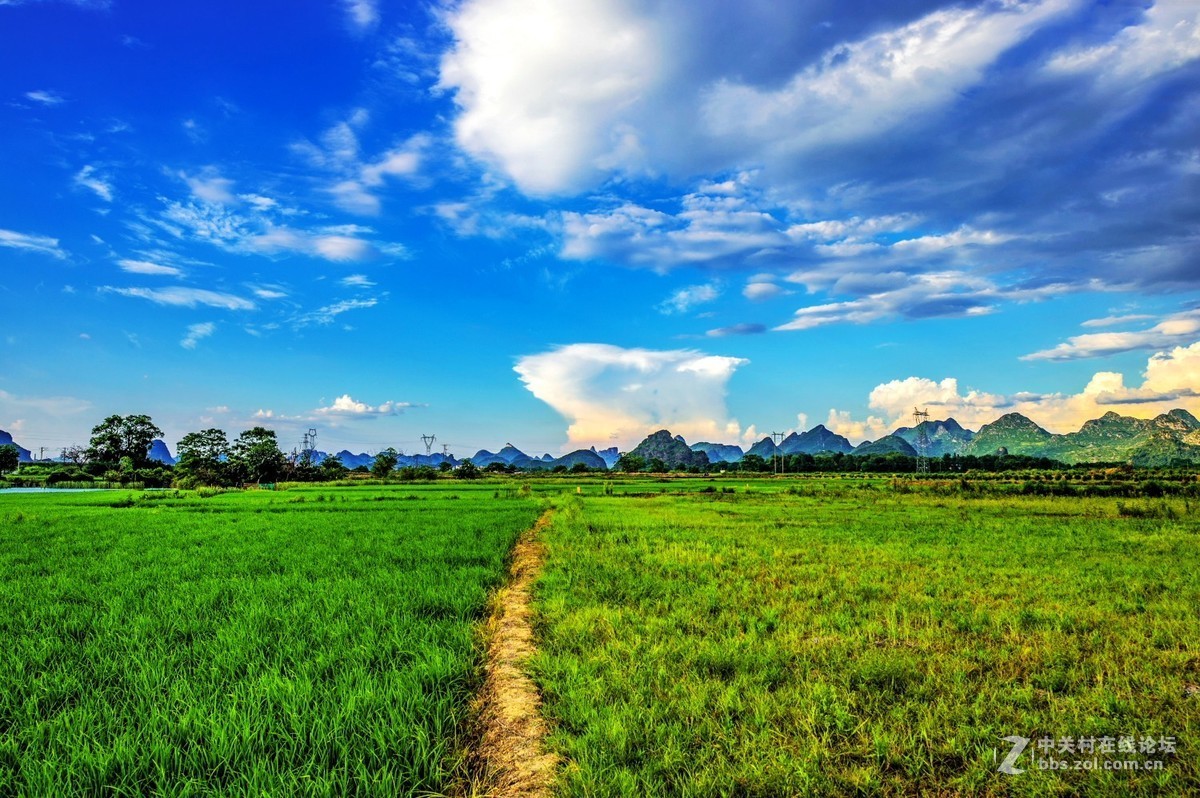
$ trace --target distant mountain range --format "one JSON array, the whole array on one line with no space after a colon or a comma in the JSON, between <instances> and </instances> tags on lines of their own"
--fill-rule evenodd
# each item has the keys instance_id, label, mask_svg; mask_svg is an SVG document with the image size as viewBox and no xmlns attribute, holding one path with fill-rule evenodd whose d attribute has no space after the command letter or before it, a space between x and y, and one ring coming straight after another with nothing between
<instances>
[{"instance_id":1,"label":"distant mountain range","mask_svg":"<svg viewBox=\"0 0 1200 798\"><path fill-rule=\"evenodd\" d=\"M744 452L738 445L708 442L691 444L663 429L651 434L629 453L649 460L658 459L675 468L737 462L750 453L768 459L780 454L843 455L860 456L893 454L939 458L945 455L983 455L1008 454L1052 458L1066 463L1109 462L1151 467L1164 466L1178 460L1200 462L1200 420L1184 409L1176 409L1147 420L1110 412L1083 424L1079 431L1054 435L1020 413L1009 413L973 432L952 419L925 421L914 427L901 427L881 438L854 446L846 438L818 425L803 433L792 432L777 445L769 435ZM534 458L508 443L496 453L481 449L470 458L479 468L498 462L525 470L551 470L558 466L570 467L581 463L593 469L612 468L620 457L617 447L580 449L555 459L549 453ZM445 461L456 468L462 461L452 455L439 453L427 455L402 455L397 466L438 466ZM371 466L375 456L343 450L336 455L346 467ZM169 465L176 462L165 442L154 440L149 457ZM31 452L14 441L12 435L0 429L0 445L16 445L21 462L32 462ZM323 452L315 452L318 463L330 456Z\"/></svg>"},{"instance_id":2,"label":"distant mountain range","mask_svg":"<svg viewBox=\"0 0 1200 798\"><path fill-rule=\"evenodd\" d=\"M727 462L738 462L745 454L740 446L727 444L701 442L690 445L690 448L694 451L705 453L710 463Z\"/></svg>"},{"instance_id":3,"label":"distant mountain range","mask_svg":"<svg viewBox=\"0 0 1200 798\"><path fill-rule=\"evenodd\" d=\"M1122 462L1142 466L1162 466L1179 459L1200 463L1200 422L1186 410L1176 409L1151 419L1141 419L1110 412L1098 419L1087 421L1078 432L1059 435L1048 432L1026 417L1016 413L1008 414L983 427L963 449L962 454L992 454L1002 449L1009 453L1048 457L1069 463L1094 462Z\"/></svg>"}]
</instances>

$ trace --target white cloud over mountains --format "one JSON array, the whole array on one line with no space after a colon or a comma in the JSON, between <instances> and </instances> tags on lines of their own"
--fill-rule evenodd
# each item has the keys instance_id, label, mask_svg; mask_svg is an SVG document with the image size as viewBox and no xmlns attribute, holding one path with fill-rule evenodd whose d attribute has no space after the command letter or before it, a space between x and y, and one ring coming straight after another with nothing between
<instances>
[{"instance_id":1,"label":"white cloud over mountains","mask_svg":"<svg viewBox=\"0 0 1200 798\"><path fill-rule=\"evenodd\" d=\"M514 370L531 393L551 407L568 422L566 448L613 445L629 449L649 433L665 427L691 441L736 439L741 431L736 420L729 418L725 403L727 383L737 369L749 361L740 358L711 355L694 350L654 350L598 344L574 344L519 358Z\"/></svg>"},{"instance_id":2,"label":"white cloud over mountains","mask_svg":"<svg viewBox=\"0 0 1200 798\"><path fill-rule=\"evenodd\" d=\"M849 412L831 409L826 424L829 428L856 441L881 437L899 426L911 426L913 407L928 408L932 417L942 419L953 417L965 426L976 429L1006 413L1019 412L1052 432L1064 433L1075 431L1086 421L1112 411L1141 416L1162 413L1181 406L1200 413L1200 342L1157 353L1149 358L1140 387L1128 387L1121 372L1096 372L1078 393L1018 393L1003 395L974 389L962 390L957 379L951 377L936 381L922 377L910 377L881 384L871 391L868 404L874 413L857 420Z\"/></svg>"},{"instance_id":3,"label":"white cloud over mountains","mask_svg":"<svg viewBox=\"0 0 1200 798\"><path fill-rule=\"evenodd\" d=\"M377 406L373 406L355 399L349 394L343 394L335 399L330 405L318 408L312 412L317 416L332 416L348 418L371 418L397 415L402 414L405 410L418 406L407 402L385 401Z\"/></svg>"}]
</instances>

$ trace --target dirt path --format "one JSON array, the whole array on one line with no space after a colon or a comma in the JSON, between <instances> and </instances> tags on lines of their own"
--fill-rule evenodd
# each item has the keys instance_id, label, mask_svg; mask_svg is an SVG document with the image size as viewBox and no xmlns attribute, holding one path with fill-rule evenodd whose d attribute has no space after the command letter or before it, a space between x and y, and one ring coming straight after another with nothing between
<instances>
[{"instance_id":1,"label":"dirt path","mask_svg":"<svg viewBox=\"0 0 1200 798\"><path fill-rule=\"evenodd\" d=\"M549 795L558 762L557 756L543 751L542 743L548 729L540 714L540 696L534 683L524 672L525 664L534 651L531 621L531 589L544 561L545 549L538 539L553 514L552 509L543 514L532 528L523 534L514 548L509 581L495 596L487 626L486 679L474 707L477 720L477 746L472 755L472 779L465 795L511 798L545 798Z\"/></svg>"}]
</instances>

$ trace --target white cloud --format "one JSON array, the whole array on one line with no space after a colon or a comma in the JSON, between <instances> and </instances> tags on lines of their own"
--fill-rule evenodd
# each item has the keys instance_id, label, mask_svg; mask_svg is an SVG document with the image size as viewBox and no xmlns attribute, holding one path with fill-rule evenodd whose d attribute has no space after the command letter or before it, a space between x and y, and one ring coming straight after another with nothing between
<instances>
[{"instance_id":1,"label":"white cloud","mask_svg":"<svg viewBox=\"0 0 1200 798\"><path fill-rule=\"evenodd\" d=\"M186 336L179 342L183 348L191 350L195 349L199 341L212 335L215 332L216 326L212 321L188 325Z\"/></svg>"},{"instance_id":2,"label":"white cloud","mask_svg":"<svg viewBox=\"0 0 1200 798\"><path fill-rule=\"evenodd\" d=\"M369 240L360 236L373 232L369 228L353 225L339 225L303 229L279 223L257 204L247 214L219 202L197 201L185 203L167 201L161 218L148 220L176 238L193 238L236 254L257 254L298 253L336 262L371 260L382 257L406 257L406 252L401 245ZM152 234L143 232L143 238L154 239Z\"/></svg>"},{"instance_id":3,"label":"white cloud","mask_svg":"<svg viewBox=\"0 0 1200 798\"><path fill-rule=\"evenodd\" d=\"M439 87L455 91L455 100L462 110L455 122L455 137L462 148L478 158L497 165L527 193L546 194L579 189L611 171L637 170L643 145L629 115L659 79L661 46L649 22L618 2L564 3L553 0L479 0L461 4L446 16L456 44L442 59Z\"/></svg>"},{"instance_id":4,"label":"white cloud","mask_svg":"<svg viewBox=\"0 0 1200 798\"><path fill-rule=\"evenodd\" d=\"M1090 333L1072 337L1052 348L1022 356L1022 360L1032 361L1039 360L1062 361L1098 357L1145 349L1159 349L1188 342L1200 335L1200 310L1192 310L1171 315L1147 329L1135 331ZM1126 321L1132 318L1146 318L1144 315L1117 320ZM1085 322L1085 326L1096 326L1091 322ZM1113 321L1103 319L1094 321Z\"/></svg>"},{"instance_id":5,"label":"white cloud","mask_svg":"<svg viewBox=\"0 0 1200 798\"><path fill-rule=\"evenodd\" d=\"M378 23L379 17L378 9L376 0L342 0L349 21L355 30L364 31L374 27Z\"/></svg>"},{"instance_id":6,"label":"white cloud","mask_svg":"<svg viewBox=\"0 0 1200 798\"><path fill-rule=\"evenodd\" d=\"M955 378L936 381L916 376L879 385L870 394L869 407L876 412L863 421L854 419L848 411L831 410L826 426L854 440L875 439L900 426L911 426L913 407L929 408L931 417L941 419L952 417L967 427L976 429L1006 413L1019 412L1050 431L1060 433L1075 431L1086 421L1113 410L1143 417L1181 407L1200 414L1200 342L1154 354L1148 361L1142 384L1137 387L1126 387L1124 375L1116 372L1096 372L1078 393L1043 394L1024 392L1004 395L975 390L961 391Z\"/></svg>"},{"instance_id":7,"label":"white cloud","mask_svg":"<svg viewBox=\"0 0 1200 798\"><path fill-rule=\"evenodd\" d=\"M379 301L375 298L356 300L344 300L324 306L314 311L296 316L292 322L297 326L304 326L310 324L318 324L325 325L333 323L339 315L353 310L370 308L376 306Z\"/></svg>"},{"instance_id":8,"label":"white cloud","mask_svg":"<svg viewBox=\"0 0 1200 798\"><path fill-rule=\"evenodd\" d=\"M575 344L519 358L515 369L526 388L567 420L567 448L578 448L613 439L629 449L647 434L663 427L692 441L737 438L740 428L736 421L729 418L725 403L726 385L736 369L749 361L734 357L715 356L692 350L668 350L628 349L602 344Z\"/></svg>"},{"instance_id":9,"label":"white cloud","mask_svg":"<svg viewBox=\"0 0 1200 798\"><path fill-rule=\"evenodd\" d=\"M659 311L666 314L679 313L684 313L697 305L709 303L716 300L721 294L720 287L714 283L709 283L681 288L675 292L658 306Z\"/></svg>"},{"instance_id":10,"label":"white cloud","mask_svg":"<svg viewBox=\"0 0 1200 798\"><path fill-rule=\"evenodd\" d=\"M125 272L147 275L158 275L180 277L183 273L181 270L175 267L142 260L126 259L122 259L118 261L118 266Z\"/></svg>"},{"instance_id":11,"label":"white cloud","mask_svg":"<svg viewBox=\"0 0 1200 798\"><path fill-rule=\"evenodd\" d=\"M113 189L111 183L107 181L97 174L95 167L91 165L86 165L75 175L74 180L76 185L90 190L106 202L111 202L113 198Z\"/></svg>"},{"instance_id":12,"label":"white cloud","mask_svg":"<svg viewBox=\"0 0 1200 798\"><path fill-rule=\"evenodd\" d=\"M906 25L832 48L819 62L800 71L782 89L762 89L730 80L720 81L704 98L704 115L710 131L718 137L766 142L779 151L793 153L836 142L872 138L917 116L956 100L962 90L978 82L989 65L1045 22L1071 5L1063 0L1040 2L1010 2L978 8L942 8Z\"/></svg>"},{"instance_id":13,"label":"white cloud","mask_svg":"<svg viewBox=\"0 0 1200 798\"><path fill-rule=\"evenodd\" d=\"M234 181L221 176L214 167L208 167L200 175L194 176L180 171L180 176L188 186L194 198L207 203L222 204L233 203L236 199L233 191Z\"/></svg>"},{"instance_id":14,"label":"white cloud","mask_svg":"<svg viewBox=\"0 0 1200 798\"><path fill-rule=\"evenodd\" d=\"M355 274L342 278L339 282L344 286L350 287L367 288L373 287L377 284L373 282L365 275L359 274Z\"/></svg>"},{"instance_id":15,"label":"white cloud","mask_svg":"<svg viewBox=\"0 0 1200 798\"><path fill-rule=\"evenodd\" d=\"M47 453L57 455L59 448L65 444L64 436L74 434L82 436L78 440L86 441L87 430L93 422L79 416L84 413L92 410L92 404L86 400L69 396L39 396L19 395L0 389L0 428L14 434L21 445L36 452L39 445L47 443Z\"/></svg>"},{"instance_id":16,"label":"white cloud","mask_svg":"<svg viewBox=\"0 0 1200 798\"><path fill-rule=\"evenodd\" d=\"M772 282L762 281L751 281L745 286L742 293L748 299L752 301L763 301L787 293L784 289Z\"/></svg>"},{"instance_id":17,"label":"white cloud","mask_svg":"<svg viewBox=\"0 0 1200 798\"><path fill-rule=\"evenodd\" d=\"M986 279L961 272L935 272L910 276L897 274L899 287L874 293L852 300L828 303L800 308L795 312L793 320L773 328L777 330L805 330L836 323L864 324L898 317L915 318L982 315L992 312L998 300L1013 297L1012 292L999 288ZM876 281L880 275L871 275Z\"/></svg>"},{"instance_id":18,"label":"white cloud","mask_svg":"<svg viewBox=\"0 0 1200 798\"><path fill-rule=\"evenodd\" d=\"M682 197L680 213L670 214L628 203L615 208L584 213L568 212L563 214L563 242L559 257L578 260L608 259L634 266L645 266L661 272L680 266L720 265L727 262L753 262L754 258L790 245L783 224L742 197L697 193Z\"/></svg>"},{"instance_id":19,"label":"white cloud","mask_svg":"<svg viewBox=\"0 0 1200 798\"><path fill-rule=\"evenodd\" d=\"M27 234L5 229L0 229L0 246L36 252L61 259L66 259L66 253L60 248L58 239L34 234Z\"/></svg>"},{"instance_id":20,"label":"white cloud","mask_svg":"<svg viewBox=\"0 0 1200 798\"><path fill-rule=\"evenodd\" d=\"M1155 316L1148 314L1127 314L1125 315L1111 316L1084 321L1080 325L1086 328L1099 328L1116 326L1141 321L1152 320Z\"/></svg>"},{"instance_id":21,"label":"white cloud","mask_svg":"<svg viewBox=\"0 0 1200 798\"><path fill-rule=\"evenodd\" d=\"M318 416L337 416L351 418L364 418L399 415L407 409L417 406L411 403L405 402L386 401L377 406L372 406L354 399L347 393L335 399L333 403L326 407L318 408L312 412Z\"/></svg>"},{"instance_id":22,"label":"white cloud","mask_svg":"<svg viewBox=\"0 0 1200 798\"><path fill-rule=\"evenodd\" d=\"M1103 85L1143 80L1176 68L1200 56L1200 7L1192 0L1158 0L1147 7L1142 18L1137 24L1129 25L1104 44L1071 48L1059 53L1046 66L1048 73L1088 73L1097 75Z\"/></svg>"},{"instance_id":23,"label":"white cloud","mask_svg":"<svg viewBox=\"0 0 1200 798\"><path fill-rule=\"evenodd\" d=\"M64 103L65 99L59 93L49 90L36 90L25 93L26 98L45 106L50 107L56 106Z\"/></svg>"},{"instance_id":24,"label":"white cloud","mask_svg":"<svg viewBox=\"0 0 1200 798\"><path fill-rule=\"evenodd\" d=\"M334 176L327 189L337 206L349 212L364 215L378 215L383 207L378 193L386 184L388 178L405 178L411 180L418 176L425 152L431 145L433 140L428 134L417 134L374 158L363 157L357 132L369 122L370 114L362 107L353 112L347 120L336 123L322 133L318 143L303 139L291 144L292 151L306 159L312 166Z\"/></svg>"},{"instance_id":25,"label":"white cloud","mask_svg":"<svg viewBox=\"0 0 1200 798\"><path fill-rule=\"evenodd\" d=\"M132 287L126 288L106 286L99 288L100 292L114 293L124 296L140 298L163 305L189 307L206 306L230 310L253 310L257 306L249 300L231 294L203 289L183 287L152 288Z\"/></svg>"},{"instance_id":26,"label":"white cloud","mask_svg":"<svg viewBox=\"0 0 1200 798\"><path fill-rule=\"evenodd\" d=\"M636 4L610 0L581 4L536 0L466 0L446 15L455 46L442 60L440 87L453 91L461 112L455 121L455 135L462 149L503 171L527 194L574 193L612 177L666 170L680 174L714 173L745 163L764 163L811 149L880 135L958 100L1006 52L1071 4L1066 0L994 3L975 9L940 9L912 22L834 46L788 76L776 70L766 79L747 83L746 74L761 78L765 62L796 63L796 37L783 44L779 31L812 28L824 15L802 4L715 9L675 4Z\"/></svg>"}]
</instances>

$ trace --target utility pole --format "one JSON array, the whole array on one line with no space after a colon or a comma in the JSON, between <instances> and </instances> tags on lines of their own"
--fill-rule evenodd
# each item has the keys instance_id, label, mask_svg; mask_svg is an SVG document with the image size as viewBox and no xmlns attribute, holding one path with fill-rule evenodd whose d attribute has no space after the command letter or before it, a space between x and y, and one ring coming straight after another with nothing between
<instances>
[{"instance_id":1,"label":"utility pole","mask_svg":"<svg viewBox=\"0 0 1200 798\"><path fill-rule=\"evenodd\" d=\"M928 435L928 425L924 422L928 422L929 416L927 409L919 410L914 406L913 415L917 434L916 447L918 455L917 462L917 473L924 474L929 473L929 465L927 457L927 452L929 444Z\"/></svg>"},{"instance_id":2,"label":"utility pole","mask_svg":"<svg viewBox=\"0 0 1200 798\"><path fill-rule=\"evenodd\" d=\"M772 440L775 445L775 448L773 452L773 474L776 473L776 461L778 461L781 469L785 469L785 463L782 459L782 454L779 449L779 445L784 437L784 433L772 431L771 436Z\"/></svg>"}]
</instances>

